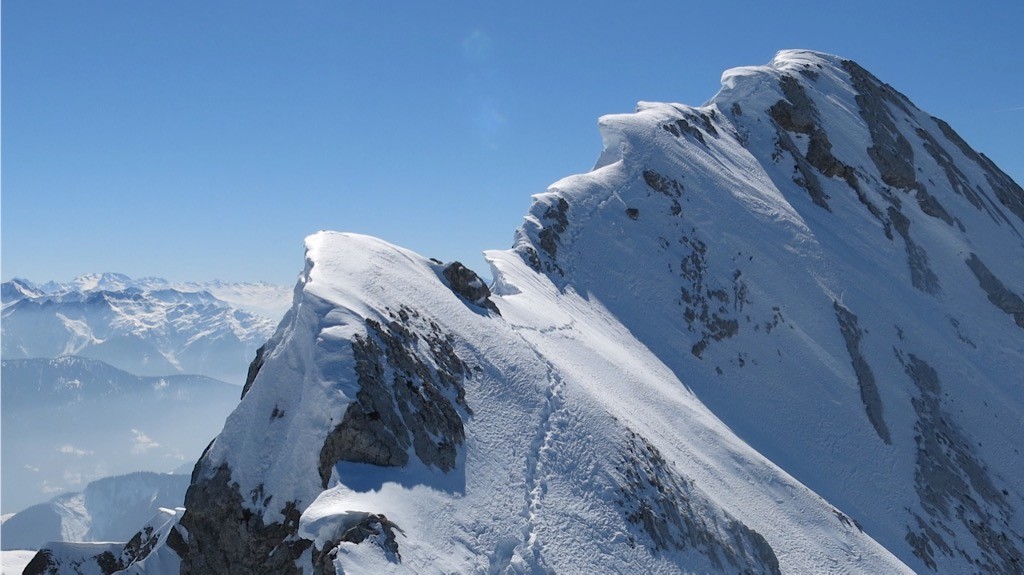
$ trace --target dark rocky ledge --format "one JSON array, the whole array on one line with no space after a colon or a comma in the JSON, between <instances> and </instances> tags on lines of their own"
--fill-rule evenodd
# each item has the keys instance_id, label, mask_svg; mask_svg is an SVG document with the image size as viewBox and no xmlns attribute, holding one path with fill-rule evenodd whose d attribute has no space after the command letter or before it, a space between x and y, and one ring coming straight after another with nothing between
<instances>
[{"instance_id":1,"label":"dark rocky ledge","mask_svg":"<svg viewBox=\"0 0 1024 575\"><path fill-rule=\"evenodd\" d=\"M444 268L443 275L452 291L477 306L492 311L500 316L500 311L490 298L491 293L485 282L474 272L456 260Z\"/></svg>"}]
</instances>

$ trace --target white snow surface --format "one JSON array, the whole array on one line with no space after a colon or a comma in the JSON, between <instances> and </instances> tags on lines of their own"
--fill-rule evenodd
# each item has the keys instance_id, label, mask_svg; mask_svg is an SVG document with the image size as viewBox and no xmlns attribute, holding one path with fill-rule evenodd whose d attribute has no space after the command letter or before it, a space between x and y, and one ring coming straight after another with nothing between
<instances>
[{"instance_id":1,"label":"white snow surface","mask_svg":"<svg viewBox=\"0 0 1024 575\"><path fill-rule=\"evenodd\" d=\"M259 375L199 465L199 486L226 465L247 509L266 522L280 521L287 502L302 510L297 536L314 543L296 563L307 574L315 551L330 549L338 573L737 572L750 565L768 572L771 562L751 555L761 537L783 573L1014 572L1024 548L1024 478L1017 449L1024 441L1024 400L1019 366L1024 364L1024 209L1024 192L941 124L840 57L806 51L784 51L767 65L726 71L721 92L702 107L641 102L636 113L601 117L599 124L605 147L592 172L564 178L536 197L511 250L487 252L498 315L453 293L438 263L373 237L324 231L306 239L306 262L290 309L267 345ZM465 439L450 472L423 464L411 447L408 466L387 468L348 462L334 464L325 490L319 474L321 448L361 389L353 342L369 336L369 322L409 329L408 351L439 372L427 335L440 333L465 365ZM385 552L383 540L337 543L346 531L372 513L395 523L400 562ZM657 545L659 505L667 501L696 525L683 545Z\"/></svg>"},{"instance_id":2,"label":"white snow surface","mask_svg":"<svg viewBox=\"0 0 1024 575\"><path fill-rule=\"evenodd\" d=\"M0 551L0 572L4 575L21 575L28 564L35 555L37 551L25 550L12 550L10 551Z\"/></svg>"},{"instance_id":3,"label":"white snow surface","mask_svg":"<svg viewBox=\"0 0 1024 575\"><path fill-rule=\"evenodd\" d=\"M835 564L835 572L901 572L907 568L866 535L841 523L830 505L738 439L673 374L598 303L569 290L562 291L510 252L488 253L500 282L516 294L498 299L503 319L487 315L462 301L440 281L438 264L375 238L324 231L307 239L307 269L299 285L301 296L269 347L270 353L251 390L210 450L207 471L227 463L242 494L260 486L278 502L297 500L304 509L299 534L322 544L339 536L353 511L384 514L400 527L401 565L388 564L388 571L426 573L516 570L568 572L626 571L673 572L679 564L698 571L714 569L705 557L691 550L654 554L636 542L615 501L621 498L614 467L622 464L621 447L632 432L644 437L665 456L676 473L693 481L715 517L734 517L767 538L785 572L811 572L815 566ZM457 334L456 353L479 370L467 383L467 400L473 410L457 469L446 474L416 462L403 469L381 469L361 464L338 464L327 490L321 490L316 469L320 446L357 389L354 375L326 378L316 367L327 364L326 352L352 355L349 347L336 344L364 331L365 319L388 322L385 310L403 306L416 310L446 333ZM347 573L376 569L387 562L368 551L345 543L336 564ZM281 420L267 417L274 406L286 413ZM280 519L273 506L265 510L267 520Z\"/></svg>"}]
</instances>

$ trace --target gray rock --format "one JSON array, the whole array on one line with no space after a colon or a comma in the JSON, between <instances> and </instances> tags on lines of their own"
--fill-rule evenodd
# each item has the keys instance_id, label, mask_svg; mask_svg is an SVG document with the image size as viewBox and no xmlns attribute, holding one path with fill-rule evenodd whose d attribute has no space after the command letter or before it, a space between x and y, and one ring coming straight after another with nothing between
<instances>
[{"instance_id":1,"label":"gray rock","mask_svg":"<svg viewBox=\"0 0 1024 575\"><path fill-rule=\"evenodd\" d=\"M853 61L843 61L843 68L850 74L853 85L858 94L855 98L861 115L868 127L873 142L867 151L878 170L884 183L895 188L914 191L916 199L922 211L928 215L942 220L952 226L955 221L948 212L916 177L913 149L909 141L897 127L893 115L887 106L893 105L912 117L910 110L912 105L906 97L880 81Z\"/></svg>"},{"instance_id":2,"label":"gray rock","mask_svg":"<svg viewBox=\"0 0 1024 575\"><path fill-rule=\"evenodd\" d=\"M621 479L619 503L628 522L640 526L649 537L654 552L669 550L694 550L707 557L715 567L716 571L750 574L781 574L778 560L772 548L760 534L720 510L716 511L704 495L692 481L676 473L663 457L659 450L642 437L631 433L617 468Z\"/></svg>"},{"instance_id":3,"label":"gray rock","mask_svg":"<svg viewBox=\"0 0 1024 575\"><path fill-rule=\"evenodd\" d=\"M284 518L283 522L265 522L262 511L254 512L245 506L237 483L231 482L231 470L226 466L221 466L208 478L192 485L187 492L185 502L187 509L179 524L188 532L184 553L181 553L181 575L203 575L215 573L219 575L248 575L254 573L272 573L286 575L299 575L300 571L295 562L312 543L297 536L300 513L295 502L287 502L280 510Z\"/></svg>"},{"instance_id":4,"label":"gray rock","mask_svg":"<svg viewBox=\"0 0 1024 575\"><path fill-rule=\"evenodd\" d=\"M443 275L452 291L478 306L494 312L500 316L500 312L494 302L490 300L491 293L488 287L477 274L456 260L444 268Z\"/></svg>"},{"instance_id":5,"label":"gray rock","mask_svg":"<svg viewBox=\"0 0 1024 575\"><path fill-rule=\"evenodd\" d=\"M986 156L973 150L947 123L937 118L933 118L945 137L959 149L967 157L975 162L984 171L985 177L1000 203L1016 215L1018 219L1024 221L1024 190L1006 174L1002 171Z\"/></svg>"},{"instance_id":6,"label":"gray rock","mask_svg":"<svg viewBox=\"0 0 1024 575\"><path fill-rule=\"evenodd\" d=\"M890 206L887 210L890 222L903 239L913 286L923 292L935 295L941 292L941 287L937 276L930 266L927 252L914 241L909 231L910 221L898 208Z\"/></svg>"},{"instance_id":7,"label":"gray rock","mask_svg":"<svg viewBox=\"0 0 1024 575\"><path fill-rule=\"evenodd\" d=\"M569 206L564 198L559 197L554 205L549 205L542 216L544 226L538 233L540 248L549 256L548 271L556 271L560 275L564 275L559 267L553 263L557 257L557 249L561 234L565 232L569 224L567 215Z\"/></svg>"},{"instance_id":8,"label":"gray rock","mask_svg":"<svg viewBox=\"0 0 1024 575\"><path fill-rule=\"evenodd\" d=\"M915 523L907 527L906 540L917 557L933 570L938 568L937 554L942 554L952 558L966 557L983 573L1011 575L1021 573L1024 566L1024 537L1013 531L1008 520L1014 513L1005 491L998 489L984 464L972 450L973 442L942 407L942 389L937 372L926 362L913 354L905 355L897 349L897 356L919 393L911 402L918 419L915 425L916 459L915 488L926 517L913 514ZM960 541L965 532L973 541Z\"/></svg>"},{"instance_id":9,"label":"gray rock","mask_svg":"<svg viewBox=\"0 0 1024 575\"><path fill-rule=\"evenodd\" d=\"M321 449L319 470L322 484L326 489L333 466L341 460L384 466L404 466L408 461L409 446L421 461L447 472L454 468L458 448L466 438L460 408L467 414L472 413L465 401L464 378L470 376L470 368L455 354L449 335L442 333L438 325L403 307L386 326L368 318L366 336L356 336L352 343L360 389L355 402L349 405L341 423L332 430Z\"/></svg>"},{"instance_id":10,"label":"gray rock","mask_svg":"<svg viewBox=\"0 0 1024 575\"><path fill-rule=\"evenodd\" d=\"M860 343L864 332L859 328L857 316L834 300L833 306L857 379L861 397L868 419L878 435L885 444L892 444L892 439L883 416L883 405L872 370L860 350Z\"/></svg>"},{"instance_id":11,"label":"gray rock","mask_svg":"<svg viewBox=\"0 0 1024 575\"><path fill-rule=\"evenodd\" d=\"M976 254L972 253L970 257L966 262L978 281L980 286L985 292L990 302L1005 313L1011 316L1019 327L1024 328L1024 300L1017 294L1009 290L999 278L995 276Z\"/></svg>"},{"instance_id":12,"label":"gray rock","mask_svg":"<svg viewBox=\"0 0 1024 575\"><path fill-rule=\"evenodd\" d=\"M241 395L240 399L244 399L251 387L255 379L263 365L267 345L265 344L257 349L255 357L250 364L248 369L247 376Z\"/></svg>"}]
</instances>

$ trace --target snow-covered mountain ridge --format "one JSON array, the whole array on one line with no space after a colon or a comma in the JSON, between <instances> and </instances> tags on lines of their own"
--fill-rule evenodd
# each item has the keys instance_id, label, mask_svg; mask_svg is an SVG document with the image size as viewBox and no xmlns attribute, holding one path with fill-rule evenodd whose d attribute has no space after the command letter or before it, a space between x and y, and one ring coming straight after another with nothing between
<instances>
[{"instance_id":1,"label":"snow-covered mountain ridge","mask_svg":"<svg viewBox=\"0 0 1024 575\"><path fill-rule=\"evenodd\" d=\"M122 291L133 288L142 291L170 290L187 293L205 292L230 305L275 320L281 317L291 304L292 288L263 282L227 282L220 280L200 282L174 282L158 277L148 277L136 279L121 273L106 272L80 275L69 282L48 281L42 284L37 284L25 279L17 278L5 283L3 302L16 299L13 293L8 297L7 289L16 289L26 294L53 296L78 292L113 291Z\"/></svg>"},{"instance_id":2,"label":"snow-covered mountain ridge","mask_svg":"<svg viewBox=\"0 0 1024 575\"><path fill-rule=\"evenodd\" d=\"M3 338L2 351L4 359L27 358L52 358L63 355L78 355L98 359L140 375L166 375L178 373L193 373L239 383L257 347L270 336L281 314L282 303L291 299L289 290L267 284L230 284L219 282L204 284L172 284L156 277L135 281L125 275L108 273L83 276L67 284L48 283L39 286L22 279L3 283ZM266 317L242 308L254 309L277 314L273 317Z\"/></svg>"},{"instance_id":3,"label":"snow-covered mountain ridge","mask_svg":"<svg viewBox=\"0 0 1024 575\"><path fill-rule=\"evenodd\" d=\"M767 65L726 71L721 92L702 107L642 103L635 113L600 118L605 148L593 171L561 180L537 196L511 250L486 252L495 281L488 292L472 274L367 236L326 232L310 236L293 306L250 367L243 398L194 470L174 545L158 547L164 569L182 573L528 573L575 572L726 573L1020 573L1024 556L1024 475L1018 448L1024 441L1024 298L1024 191L952 131L851 61L815 52L785 51Z\"/></svg>"},{"instance_id":4,"label":"snow-covered mountain ridge","mask_svg":"<svg viewBox=\"0 0 1024 575\"><path fill-rule=\"evenodd\" d=\"M125 475L109 477L90 482L81 492L62 494L45 503L35 505L14 514L2 524L2 541L4 550L37 549L52 541L97 542L129 540L145 522L158 513L160 508L173 508L181 504L188 481L188 475L162 474L147 472L136 472Z\"/></svg>"}]
</instances>

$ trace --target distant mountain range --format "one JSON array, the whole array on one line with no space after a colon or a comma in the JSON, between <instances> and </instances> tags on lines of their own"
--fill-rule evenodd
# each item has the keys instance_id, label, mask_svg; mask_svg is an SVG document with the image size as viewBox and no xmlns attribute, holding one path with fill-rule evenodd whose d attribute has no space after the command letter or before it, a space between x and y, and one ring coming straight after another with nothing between
<instances>
[{"instance_id":1,"label":"distant mountain range","mask_svg":"<svg viewBox=\"0 0 1024 575\"><path fill-rule=\"evenodd\" d=\"M257 347L267 340L291 299L290 289L266 284L236 284L221 282L174 284L158 278L135 280L121 274L106 273L82 276L68 283L35 284L19 278L2 284L2 343L0 353L4 359L45 358L73 355L98 359L137 375L198 374L240 384Z\"/></svg>"},{"instance_id":2,"label":"distant mountain range","mask_svg":"<svg viewBox=\"0 0 1024 575\"><path fill-rule=\"evenodd\" d=\"M2 513L11 513L48 500L60 493L81 491L88 482L103 477L145 470L159 472L189 470L239 399L240 387L202 376L188 375L145 377L131 374L97 360L75 357L51 359L3 360L0 364L2 418L0 422L2 476Z\"/></svg>"}]
</instances>

